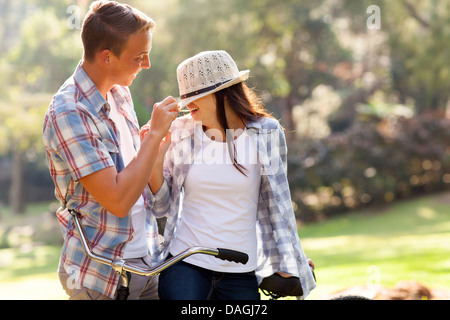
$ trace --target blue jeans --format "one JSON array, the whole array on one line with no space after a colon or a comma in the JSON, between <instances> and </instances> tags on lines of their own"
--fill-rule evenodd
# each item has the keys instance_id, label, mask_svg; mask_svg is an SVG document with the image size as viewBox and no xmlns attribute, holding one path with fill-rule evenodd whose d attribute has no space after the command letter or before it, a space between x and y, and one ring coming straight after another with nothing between
<instances>
[{"instance_id":1,"label":"blue jeans","mask_svg":"<svg viewBox=\"0 0 450 320\"><path fill-rule=\"evenodd\" d=\"M161 300L259 300L258 283L254 272L244 273L231 273L217 272L198 267L188 263L181 261L176 264L161 272L159 279L159 287L158 291Z\"/></svg>"}]
</instances>

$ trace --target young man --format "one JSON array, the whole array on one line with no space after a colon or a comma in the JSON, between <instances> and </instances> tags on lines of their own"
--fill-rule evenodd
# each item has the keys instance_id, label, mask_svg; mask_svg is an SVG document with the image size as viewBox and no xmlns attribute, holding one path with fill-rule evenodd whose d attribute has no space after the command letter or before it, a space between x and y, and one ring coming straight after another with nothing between
<instances>
[{"instance_id":1,"label":"young man","mask_svg":"<svg viewBox=\"0 0 450 320\"><path fill-rule=\"evenodd\" d=\"M55 185L55 195L62 205L57 213L64 239L59 271L61 283L71 299L114 299L120 278L111 268L91 260L84 253L69 210L73 210L80 213L83 226L93 251L110 259L122 258L136 265L148 264L150 256L159 244L156 222L148 210L147 200L149 194L148 179L160 146L170 143L169 127L178 114L178 103L171 96L153 107L151 131L140 143L139 127L128 87L142 69L150 69L149 55L152 43L153 20L130 6L111 1L95 1L85 17L81 34L85 54L72 76L67 80L54 97L44 119L43 136L50 173ZM157 279L131 274L129 299L157 299Z\"/></svg>"}]
</instances>

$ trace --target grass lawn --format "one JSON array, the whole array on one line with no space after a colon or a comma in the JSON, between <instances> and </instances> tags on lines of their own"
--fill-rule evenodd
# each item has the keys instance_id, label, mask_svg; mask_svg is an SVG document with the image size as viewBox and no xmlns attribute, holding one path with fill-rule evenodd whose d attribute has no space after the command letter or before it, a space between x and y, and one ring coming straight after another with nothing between
<instances>
[{"instance_id":1,"label":"grass lawn","mask_svg":"<svg viewBox=\"0 0 450 320\"><path fill-rule=\"evenodd\" d=\"M318 286L307 299L325 299L330 293L353 286L364 286L368 284L378 284L390 287L403 280L415 280L430 288L450 290L450 192L395 203L382 209L361 210L322 222L300 227L300 236L305 253L315 262ZM9 299L68 299L60 286L56 271L61 246L45 246L31 247L23 246L19 248L0 249L0 300Z\"/></svg>"},{"instance_id":2,"label":"grass lawn","mask_svg":"<svg viewBox=\"0 0 450 320\"><path fill-rule=\"evenodd\" d=\"M52 246L39 246L37 247L28 247L4 249L0 249L0 300L51 300L68 299L60 284L56 271L59 259L60 247Z\"/></svg>"},{"instance_id":3,"label":"grass lawn","mask_svg":"<svg viewBox=\"0 0 450 320\"><path fill-rule=\"evenodd\" d=\"M429 288L444 289L450 290L450 194L446 193L399 202L380 210L371 209L359 211L323 222L308 225L300 228L300 235L304 251L315 263L318 286L307 299L321 299L331 292L354 286L364 286L368 284L377 284L390 287L403 280L415 280Z\"/></svg>"},{"instance_id":4,"label":"grass lawn","mask_svg":"<svg viewBox=\"0 0 450 320\"><path fill-rule=\"evenodd\" d=\"M45 240L51 242L61 238L60 231L56 224L56 216L48 213L50 202L37 203L27 207L24 215L13 215L6 207L2 207L0 211L0 243L5 246L5 236L13 247L0 249L0 300L33 300L38 299L45 300L68 299L60 284L56 271L58 264L61 249L61 245L32 245L30 237L31 229L38 235L37 241ZM13 228L6 236L5 234L9 228Z\"/></svg>"}]
</instances>

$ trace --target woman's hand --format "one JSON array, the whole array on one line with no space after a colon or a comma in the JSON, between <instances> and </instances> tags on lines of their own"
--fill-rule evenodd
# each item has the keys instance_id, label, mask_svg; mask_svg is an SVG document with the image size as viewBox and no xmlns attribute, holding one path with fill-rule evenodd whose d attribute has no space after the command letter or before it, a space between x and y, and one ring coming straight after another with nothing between
<instances>
[{"instance_id":1,"label":"woman's hand","mask_svg":"<svg viewBox=\"0 0 450 320\"><path fill-rule=\"evenodd\" d=\"M142 142L147 134L149 133L150 127L150 120L148 123L141 127L140 132L139 130L140 141Z\"/></svg>"},{"instance_id":2,"label":"woman's hand","mask_svg":"<svg viewBox=\"0 0 450 320\"><path fill-rule=\"evenodd\" d=\"M293 275L286 273L282 272L278 272L276 273L284 278L294 277L293 276ZM315 269L315 265L313 261L311 259L307 259L307 261L309 265L313 270Z\"/></svg>"},{"instance_id":3,"label":"woman's hand","mask_svg":"<svg viewBox=\"0 0 450 320\"><path fill-rule=\"evenodd\" d=\"M307 259L308 263L314 271L315 268L315 264L314 263L311 259Z\"/></svg>"}]
</instances>

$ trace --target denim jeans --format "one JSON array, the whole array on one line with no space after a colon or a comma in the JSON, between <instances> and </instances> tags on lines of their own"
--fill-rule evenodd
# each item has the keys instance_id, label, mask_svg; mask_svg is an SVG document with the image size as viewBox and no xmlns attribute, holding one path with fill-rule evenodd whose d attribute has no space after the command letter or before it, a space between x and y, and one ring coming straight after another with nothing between
<instances>
[{"instance_id":1,"label":"denim jeans","mask_svg":"<svg viewBox=\"0 0 450 320\"><path fill-rule=\"evenodd\" d=\"M217 272L198 267L188 263L181 261L176 264L161 272L159 279L159 295L161 300L259 300L258 283L254 272L242 273L231 273Z\"/></svg>"}]
</instances>

